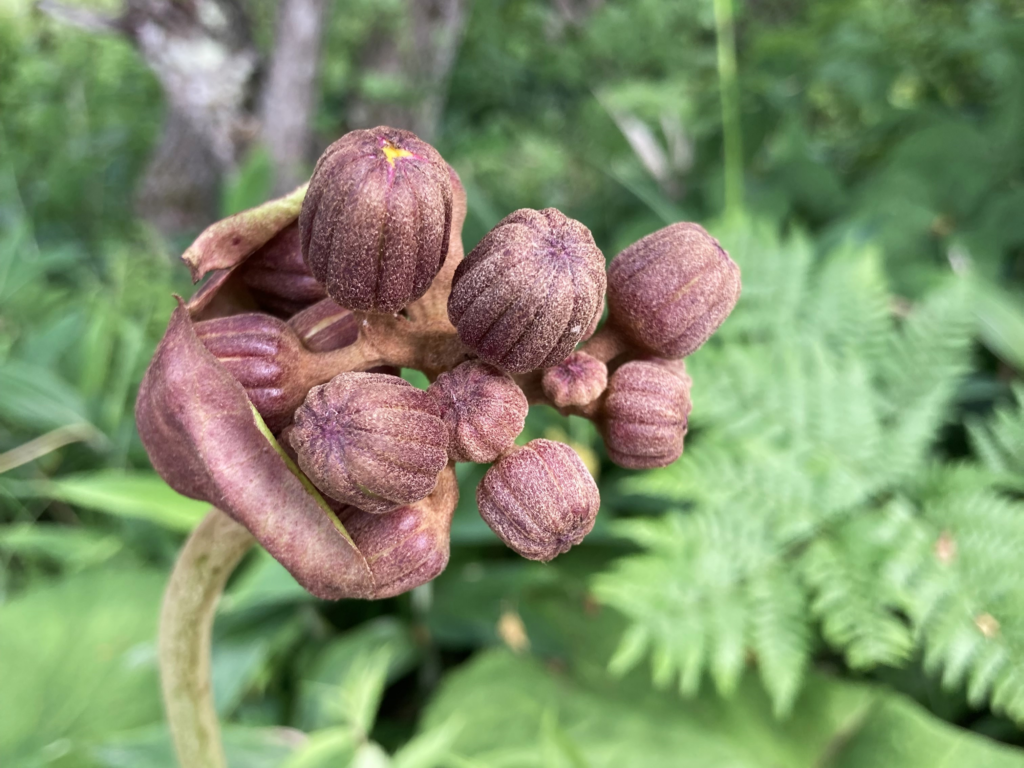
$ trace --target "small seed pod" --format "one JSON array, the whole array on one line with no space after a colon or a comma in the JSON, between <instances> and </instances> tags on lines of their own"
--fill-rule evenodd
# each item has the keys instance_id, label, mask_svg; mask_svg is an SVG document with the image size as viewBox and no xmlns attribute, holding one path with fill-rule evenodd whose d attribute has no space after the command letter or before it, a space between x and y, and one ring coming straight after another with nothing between
<instances>
[{"instance_id":1,"label":"small seed pod","mask_svg":"<svg viewBox=\"0 0 1024 768\"><path fill-rule=\"evenodd\" d=\"M325 298L327 294L322 286L315 280L302 257L298 225L295 223L285 228L238 267L239 276L243 284L247 287L259 306L282 317L288 317Z\"/></svg>"},{"instance_id":2,"label":"small seed pod","mask_svg":"<svg viewBox=\"0 0 1024 768\"><path fill-rule=\"evenodd\" d=\"M301 249L310 271L337 303L348 309L388 314L396 313L412 301L422 296L443 264L448 250L452 219L452 187L447 164L433 147L407 131L384 127L350 132L326 149L316 165L300 214Z\"/></svg>"},{"instance_id":3,"label":"small seed pod","mask_svg":"<svg viewBox=\"0 0 1024 768\"><path fill-rule=\"evenodd\" d=\"M451 461L486 463L492 462L503 452L512 446L517 436L522 432L529 407L526 396L511 378L498 369L479 361L468 361L439 376L427 391L437 403L449 435L448 454Z\"/></svg>"},{"instance_id":4,"label":"small seed pod","mask_svg":"<svg viewBox=\"0 0 1024 768\"><path fill-rule=\"evenodd\" d=\"M679 361L629 361L617 369L610 379L600 425L609 456L614 463L628 469L646 469L667 466L681 457L691 409L690 380Z\"/></svg>"},{"instance_id":5,"label":"small seed pod","mask_svg":"<svg viewBox=\"0 0 1024 768\"><path fill-rule=\"evenodd\" d=\"M367 513L353 506L345 506L337 515L366 561L374 577L375 599L388 598L402 593L433 579L443 571L449 560L451 518L458 500L458 487L453 470L446 470L441 473L435 490L427 497L415 503L402 506L384 515Z\"/></svg>"},{"instance_id":6,"label":"small seed pod","mask_svg":"<svg viewBox=\"0 0 1024 768\"><path fill-rule=\"evenodd\" d=\"M430 396L400 378L386 374L349 372L340 374L326 384L311 389L303 404L295 411L294 425L289 437L298 457L298 464L316 486L333 499L356 506L370 513L383 513L422 499L434 489L438 475L447 463L448 434L434 401Z\"/></svg>"},{"instance_id":7,"label":"small seed pod","mask_svg":"<svg viewBox=\"0 0 1024 768\"><path fill-rule=\"evenodd\" d=\"M271 430L276 433L289 423L295 410L304 400L306 392L301 373L303 352L301 344L295 334L286 323L269 315L254 313L246 313L194 323L195 333L206 347L244 388L250 400Z\"/></svg>"},{"instance_id":8,"label":"small seed pod","mask_svg":"<svg viewBox=\"0 0 1024 768\"><path fill-rule=\"evenodd\" d=\"M448 302L448 315L463 342L484 360L512 373L522 373L560 363L592 327L601 310L606 286L605 261L588 228L551 208L541 211L522 209L509 215L484 237L457 268Z\"/></svg>"},{"instance_id":9,"label":"small seed pod","mask_svg":"<svg viewBox=\"0 0 1024 768\"><path fill-rule=\"evenodd\" d=\"M314 352L324 352L331 351L351 345L357 340L359 333L359 323L353 312L340 306L330 298L326 298L289 318L288 322L306 348Z\"/></svg>"},{"instance_id":10,"label":"small seed pod","mask_svg":"<svg viewBox=\"0 0 1024 768\"><path fill-rule=\"evenodd\" d=\"M608 376L606 364L584 352L575 351L559 364L544 371L542 379L542 387L545 394L557 408L572 406L584 406L597 399L607 386Z\"/></svg>"},{"instance_id":11,"label":"small seed pod","mask_svg":"<svg viewBox=\"0 0 1024 768\"><path fill-rule=\"evenodd\" d=\"M477 502L482 518L508 546L527 559L548 561L579 543L593 527L600 503L597 485L580 458L569 445L544 439L536 439L500 458L487 472L477 489Z\"/></svg>"},{"instance_id":12,"label":"small seed pod","mask_svg":"<svg viewBox=\"0 0 1024 768\"><path fill-rule=\"evenodd\" d=\"M740 293L740 270L717 241L700 226L692 223L676 223L643 238L615 256L608 270L608 295L611 320L635 342L654 355L666 358L682 358L698 349L724 321L735 305Z\"/></svg>"}]
</instances>

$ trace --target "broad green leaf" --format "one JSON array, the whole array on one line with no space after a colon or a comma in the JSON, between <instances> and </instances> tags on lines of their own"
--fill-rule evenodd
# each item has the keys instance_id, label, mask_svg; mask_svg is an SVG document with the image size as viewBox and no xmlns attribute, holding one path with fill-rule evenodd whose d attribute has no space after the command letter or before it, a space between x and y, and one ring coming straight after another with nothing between
<instances>
[{"instance_id":1,"label":"broad green leaf","mask_svg":"<svg viewBox=\"0 0 1024 768\"><path fill-rule=\"evenodd\" d=\"M688 768L933 768L940 766L1024 766L1024 751L996 744L983 737L944 724L910 701L883 688L845 682L819 674L811 675L788 720L779 723L774 717L770 700L749 674L733 699L726 701L709 692L690 700L649 690L638 675L616 682L589 676L586 683L578 676L549 670L536 661L500 651L482 653L449 676L427 711L420 728L427 733L457 716L465 722L451 750L464 764L522 768L555 765L601 767Z\"/></svg>"},{"instance_id":2,"label":"broad green leaf","mask_svg":"<svg viewBox=\"0 0 1024 768\"><path fill-rule=\"evenodd\" d=\"M25 523L0 527L0 549L15 554L23 558L31 558L56 563L74 570L97 565L107 561L123 549L123 543L117 536L86 528L42 523Z\"/></svg>"},{"instance_id":3,"label":"broad green leaf","mask_svg":"<svg viewBox=\"0 0 1024 768\"><path fill-rule=\"evenodd\" d=\"M116 516L143 519L175 531L190 532L210 509L208 503L187 498L174 491L154 472L139 470L128 472L116 470L97 470L97 471L64 476L53 480L12 483L7 486L15 496L49 497L71 504Z\"/></svg>"},{"instance_id":4,"label":"broad green leaf","mask_svg":"<svg viewBox=\"0 0 1024 768\"><path fill-rule=\"evenodd\" d=\"M51 585L34 587L0 608L0 710L4 726L0 728L0 765L39 764L45 755L71 751L121 731L156 722L162 717L156 666L156 622L165 575L139 570L85 571Z\"/></svg>"}]
</instances>

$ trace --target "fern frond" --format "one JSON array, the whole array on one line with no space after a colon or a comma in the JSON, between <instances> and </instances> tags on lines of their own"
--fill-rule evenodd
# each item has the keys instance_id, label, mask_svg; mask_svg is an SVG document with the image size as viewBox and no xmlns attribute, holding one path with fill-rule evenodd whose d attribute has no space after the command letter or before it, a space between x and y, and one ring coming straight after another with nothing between
<instances>
[{"instance_id":1,"label":"fern frond","mask_svg":"<svg viewBox=\"0 0 1024 768\"><path fill-rule=\"evenodd\" d=\"M1024 385L1014 384L1013 389L1015 405L998 408L987 421L974 420L968 423L968 428L973 447L985 465L994 472L1010 475L1024 475Z\"/></svg>"}]
</instances>

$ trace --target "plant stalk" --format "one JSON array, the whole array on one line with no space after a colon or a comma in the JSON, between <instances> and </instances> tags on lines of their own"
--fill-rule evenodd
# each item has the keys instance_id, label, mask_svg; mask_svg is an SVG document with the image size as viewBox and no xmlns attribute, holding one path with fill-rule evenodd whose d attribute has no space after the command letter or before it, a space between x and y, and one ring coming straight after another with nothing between
<instances>
[{"instance_id":1,"label":"plant stalk","mask_svg":"<svg viewBox=\"0 0 1024 768\"><path fill-rule=\"evenodd\" d=\"M726 216L742 211L744 192L742 135L740 114L733 4L732 0L714 0L714 9L717 49L717 62L720 90L723 130L724 156L724 195Z\"/></svg>"},{"instance_id":2,"label":"plant stalk","mask_svg":"<svg viewBox=\"0 0 1024 768\"><path fill-rule=\"evenodd\" d=\"M226 768L226 763L213 696L211 674L211 636L215 610L226 581L255 540L248 530L217 509L211 509L186 542L173 569L163 601L159 632L159 658L162 689L168 725L180 765L184 768Z\"/></svg>"}]
</instances>

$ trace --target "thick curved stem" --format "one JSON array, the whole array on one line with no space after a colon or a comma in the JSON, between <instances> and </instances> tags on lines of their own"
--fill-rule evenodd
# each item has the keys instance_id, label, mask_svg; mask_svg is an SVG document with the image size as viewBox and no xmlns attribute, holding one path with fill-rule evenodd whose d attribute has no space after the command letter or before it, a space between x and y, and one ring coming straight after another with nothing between
<instances>
[{"instance_id":1,"label":"thick curved stem","mask_svg":"<svg viewBox=\"0 0 1024 768\"><path fill-rule=\"evenodd\" d=\"M164 596L159 628L159 661L164 702L169 728L179 761L183 768L222 768L226 765L213 698L211 678L211 634L215 609L227 579L255 540L247 530L218 509L212 509L188 539L177 560Z\"/></svg>"}]
</instances>

